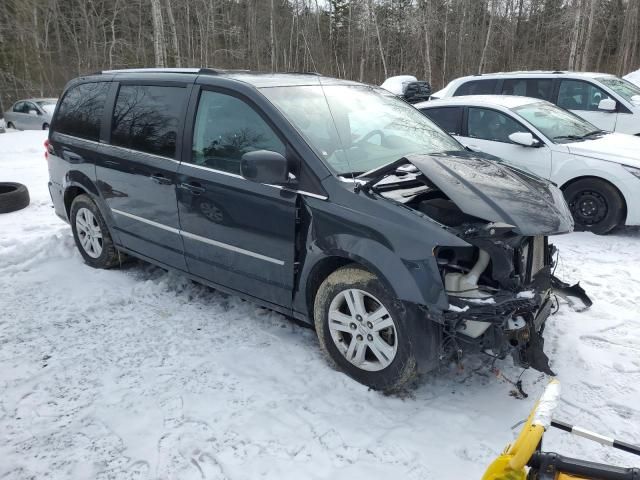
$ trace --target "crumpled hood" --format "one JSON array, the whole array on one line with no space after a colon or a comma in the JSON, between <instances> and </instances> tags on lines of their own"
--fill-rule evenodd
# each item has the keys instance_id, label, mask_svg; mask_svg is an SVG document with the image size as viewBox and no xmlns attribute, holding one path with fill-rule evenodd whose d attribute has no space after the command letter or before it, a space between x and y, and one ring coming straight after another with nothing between
<instances>
[{"instance_id":1,"label":"crumpled hood","mask_svg":"<svg viewBox=\"0 0 640 480\"><path fill-rule=\"evenodd\" d=\"M465 213L492 222L513 225L517 233L528 236L566 233L573 230L573 220L561 191L551 183L541 178L472 152L461 151L446 154L410 155L405 158L414 165L438 188Z\"/></svg>"},{"instance_id":2,"label":"crumpled hood","mask_svg":"<svg viewBox=\"0 0 640 480\"><path fill-rule=\"evenodd\" d=\"M640 137L636 136L618 133L609 133L599 138L578 142L573 142L565 144L572 154L581 155L605 160L640 168Z\"/></svg>"}]
</instances>

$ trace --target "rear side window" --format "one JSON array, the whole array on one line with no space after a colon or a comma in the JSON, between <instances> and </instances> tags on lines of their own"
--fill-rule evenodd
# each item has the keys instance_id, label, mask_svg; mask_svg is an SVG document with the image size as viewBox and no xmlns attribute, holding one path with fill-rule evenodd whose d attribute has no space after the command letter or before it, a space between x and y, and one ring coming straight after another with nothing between
<instances>
[{"instance_id":1,"label":"rear side window","mask_svg":"<svg viewBox=\"0 0 640 480\"><path fill-rule=\"evenodd\" d=\"M186 88L163 86L129 85L121 85L113 114L111 144L153 154L173 158L176 154L176 142L184 114L186 98Z\"/></svg>"},{"instance_id":2,"label":"rear side window","mask_svg":"<svg viewBox=\"0 0 640 480\"><path fill-rule=\"evenodd\" d=\"M14 105L13 111L17 113L26 113L22 111L25 109L25 102L19 102Z\"/></svg>"},{"instance_id":3,"label":"rear side window","mask_svg":"<svg viewBox=\"0 0 640 480\"><path fill-rule=\"evenodd\" d=\"M285 155L286 149L283 143L267 123L252 107L242 100L233 96L211 91L203 91L199 102L194 131L192 150L192 162L199 165L236 174L240 174L240 161L243 154L249 152L257 150L269 150Z\"/></svg>"},{"instance_id":4,"label":"rear side window","mask_svg":"<svg viewBox=\"0 0 640 480\"><path fill-rule=\"evenodd\" d=\"M81 84L69 89L62 100L53 123L52 129L61 133L95 141L99 140L105 102L109 86L109 82L97 82Z\"/></svg>"},{"instance_id":5,"label":"rear side window","mask_svg":"<svg viewBox=\"0 0 640 480\"><path fill-rule=\"evenodd\" d=\"M497 85L497 80L493 79L486 79L484 80L478 80L466 82L457 89L454 96L479 95L492 94L494 93Z\"/></svg>"},{"instance_id":6,"label":"rear side window","mask_svg":"<svg viewBox=\"0 0 640 480\"><path fill-rule=\"evenodd\" d=\"M421 110L425 115L433 121L445 131L452 135L461 135L462 114L463 112L463 107L444 107L442 108L432 108Z\"/></svg>"},{"instance_id":7,"label":"rear side window","mask_svg":"<svg viewBox=\"0 0 640 480\"><path fill-rule=\"evenodd\" d=\"M519 78L517 79L510 79L504 80L501 93L504 95L511 95L524 96L542 99L547 101L551 100L553 88L553 80L544 78L534 79L529 79Z\"/></svg>"}]
</instances>

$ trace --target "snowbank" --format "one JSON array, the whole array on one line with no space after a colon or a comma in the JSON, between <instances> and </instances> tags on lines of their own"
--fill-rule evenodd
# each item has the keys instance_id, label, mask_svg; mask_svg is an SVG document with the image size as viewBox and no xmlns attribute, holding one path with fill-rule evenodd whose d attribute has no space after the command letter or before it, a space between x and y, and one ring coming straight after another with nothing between
<instances>
[{"instance_id":1,"label":"snowbank","mask_svg":"<svg viewBox=\"0 0 640 480\"><path fill-rule=\"evenodd\" d=\"M254 305L195 284L184 277L138 262L117 270L95 270L86 266L75 249L69 226L54 216L47 189L47 168L42 145L46 132L35 131L0 134L0 180L24 182L30 189L32 204L21 211L0 216L0 478L139 479L388 479L480 478L484 468L517 433L510 427L525 418L549 379L536 371L526 371L521 380L530 397L521 401L509 396L513 386L490 372L487 358L467 357L463 371L449 365L424 380L405 399L372 392L330 368L320 354L314 332ZM596 302L591 310L581 315L563 306L546 328L546 349L563 385L557 417L605 434L640 444L640 317L640 234L635 230L604 237L583 233L554 238L562 253L557 273L564 279L579 279ZM607 448L551 430L544 447L560 453L629 466L638 464L637 457ZM507 360L495 363L507 378L516 379L520 372Z\"/></svg>"}]
</instances>

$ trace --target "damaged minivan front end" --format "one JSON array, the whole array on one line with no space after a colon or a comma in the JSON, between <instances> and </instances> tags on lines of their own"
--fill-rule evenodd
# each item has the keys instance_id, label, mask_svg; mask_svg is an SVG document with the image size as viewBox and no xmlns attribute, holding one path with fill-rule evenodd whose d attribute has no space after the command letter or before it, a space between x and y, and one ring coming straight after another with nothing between
<instances>
[{"instance_id":1,"label":"damaged minivan front end","mask_svg":"<svg viewBox=\"0 0 640 480\"><path fill-rule=\"evenodd\" d=\"M554 292L585 308L592 303L579 285L569 286L553 276L557 250L549 241L549 235L568 233L573 230L573 220L559 189L545 180L505 165L494 159L469 152L456 152L451 154L411 155L379 169L362 175L360 189L369 190L413 210L458 238L449 245L442 243L433 248L433 253L449 303L447 310L426 312L428 316L441 324L443 333L442 354L460 354L465 351L480 351L502 359L511 354L516 365L533 368L552 375L548 358L543 350L543 333L546 320L552 311ZM459 246L460 238L468 246Z\"/></svg>"}]
</instances>

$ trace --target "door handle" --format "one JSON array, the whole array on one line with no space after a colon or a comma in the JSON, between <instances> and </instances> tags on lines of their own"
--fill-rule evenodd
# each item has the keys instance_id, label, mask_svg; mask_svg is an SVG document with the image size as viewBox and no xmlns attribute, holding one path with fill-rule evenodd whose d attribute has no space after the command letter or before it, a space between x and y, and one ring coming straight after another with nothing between
<instances>
[{"instance_id":1,"label":"door handle","mask_svg":"<svg viewBox=\"0 0 640 480\"><path fill-rule=\"evenodd\" d=\"M155 182L162 185L168 185L172 183L172 180L168 178L161 174L155 174L150 177L154 182Z\"/></svg>"},{"instance_id":2,"label":"door handle","mask_svg":"<svg viewBox=\"0 0 640 480\"><path fill-rule=\"evenodd\" d=\"M188 191L194 195L200 195L206 191L206 189L196 182L192 182L188 183L180 183L179 188L183 189Z\"/></svg>"}]
</instances>

